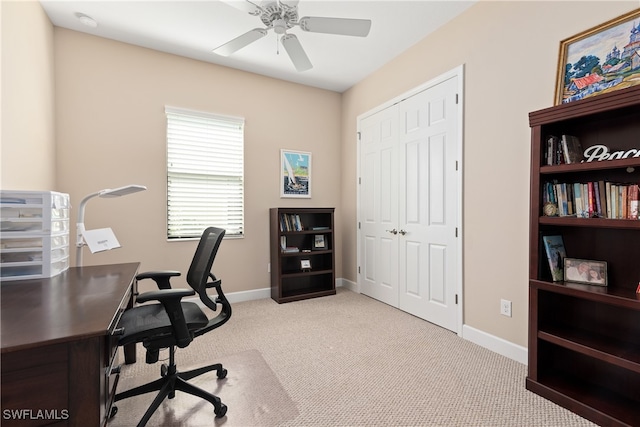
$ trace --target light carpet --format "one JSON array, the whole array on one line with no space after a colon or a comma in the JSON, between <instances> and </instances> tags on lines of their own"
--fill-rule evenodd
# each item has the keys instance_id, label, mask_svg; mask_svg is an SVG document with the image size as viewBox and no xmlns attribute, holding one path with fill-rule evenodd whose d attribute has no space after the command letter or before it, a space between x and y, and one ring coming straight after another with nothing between
<instances>
[{"instance_id":1,"label":"light carpet","mask_svg":"<svg viewBox=\"0 0 640 427\"><path fill-rule=\"evenodd\" d=\"M233 304L233 316L227 324L197 339L188 347L177 352L178 367L184 370L221 361L229 371L227 379L218 381L214 371L191 381L217 394L228 407L227 416L214 420L212 405L178 392L174 400L165 400L148 425L157 426L360 426L594 426L590 422L525 389L526 366L460 338L456 334L372 299L345 289L338 289L337 295L283 304L267 299ZM159 374L159 364L145 365L143 349L138 345L138 364L124 366L118 391L155 379ZM135 425L154 396L150 394L118 402L119 411L108 427Z\"/></svg>"}]
</instances>

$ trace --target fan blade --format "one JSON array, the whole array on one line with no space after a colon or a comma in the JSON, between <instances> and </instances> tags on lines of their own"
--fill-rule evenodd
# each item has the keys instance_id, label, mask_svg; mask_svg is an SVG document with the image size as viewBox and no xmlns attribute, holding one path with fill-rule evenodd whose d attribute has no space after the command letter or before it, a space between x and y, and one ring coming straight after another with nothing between
<instances>
[{"instance_id":1,"label":"fan blade","mask_svg":"<svg viewBox=\"0 0 640 427\"><path fill-rule=\"evenodd\" d=\"M281 42L287 52L293 63L296 69L300 72L308 70L313 67L303 48L298 39L295 35L291 34L286 34L281 37Z\"/></svg>"},{"instance_id":2,"label":"fan blade","mask_svg":"<svg viewBox=\"0 0 640 427\"><path fill-rule=\"evenodd\" d=\"M248 45L253 42L254 42L267 35L267 30L260 28L256 28L214 49L212 52L224 56L228 56Z\"/></svg>"},{"instance_id":3,"label":"fan blade","mask_svg":"<svg viewBox=\"0 0 640 427\"><path fill-rule=\"evenodd\" d=\"M299 20L299 24L303 31L332 34L364 37L368 35L371 27L371 20L361 19L331 18L315 17L304 17Z\"/></svg>"},{"instance_id":4,"label":"fan blade","mask_svg":"<svg viewBox=\"0 0 640 427\"><path fill-rule=\"evenodd\" d=\"M300 0L279 0L280 4L285 6L288 8L294 8L298 5L299 1Z\"/></svg>"},{"instance_id":5,"label":"fan blade","mask_svg":"<svg viewBox=\"0 0 640 427\"><path fill-rule=\"evenodd\" d=\"M237 9L243 11L252 15L258 15L263 11L258 5L251 1L247 0L219 0L224 3Z\"/></svg>"}]
</instances>

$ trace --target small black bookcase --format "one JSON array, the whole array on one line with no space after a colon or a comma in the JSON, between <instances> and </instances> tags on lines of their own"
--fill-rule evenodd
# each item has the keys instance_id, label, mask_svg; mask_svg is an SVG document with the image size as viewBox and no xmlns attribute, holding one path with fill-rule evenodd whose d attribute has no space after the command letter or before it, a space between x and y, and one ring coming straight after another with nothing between
<instances>
[{"instance_id":1,"label":"small black bookcase","mask_svg":"<svg viewBox=\"0 0 640 427\"><path fill-rule=\"evenodd\" d=\"M335 285L334 208L270 208L271 292L271 296L276 302L281 303L336 294Z\"/></svg>"}]
</instances>

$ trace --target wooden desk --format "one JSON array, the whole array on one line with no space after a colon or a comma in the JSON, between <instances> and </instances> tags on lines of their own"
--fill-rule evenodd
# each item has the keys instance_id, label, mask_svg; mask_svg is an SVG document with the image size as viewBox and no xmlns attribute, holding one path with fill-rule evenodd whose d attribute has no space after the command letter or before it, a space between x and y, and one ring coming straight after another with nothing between
<instances>
[{"instance_id":1,"label":"wooden desk","mask_svg":"<svg viewBox=\"0 0 640 427\"><path fill-rule=\"evenodd\" d=\"M50 424L76 426L105 426L119 376L116 326L124 309L133 305L137 286L135 278L140 263L127 263L73 268L53 278L21 281L8 281L0 283L1 301L1 404L0 421L3 426L37 426ZM126 362L135 362L135 345L126 352Z\"/></svg>"}]
</instances>

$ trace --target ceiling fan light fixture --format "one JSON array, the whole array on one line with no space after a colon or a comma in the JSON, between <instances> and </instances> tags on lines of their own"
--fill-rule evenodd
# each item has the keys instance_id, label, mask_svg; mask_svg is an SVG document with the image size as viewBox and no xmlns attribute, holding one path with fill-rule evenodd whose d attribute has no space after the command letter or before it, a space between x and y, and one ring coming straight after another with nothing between
<instances>
[{"instance_id":1,"label":"ceiling fan light fixture","mask_svg":"<svg viewBox=\"0 0 640 427\"><path fill-rule=\"evenodd\" d=\"M277 19L273 21L273 27L276 34L284 34L287 28L287 24L284 19Z\"/></svg>"}]
</instances>

